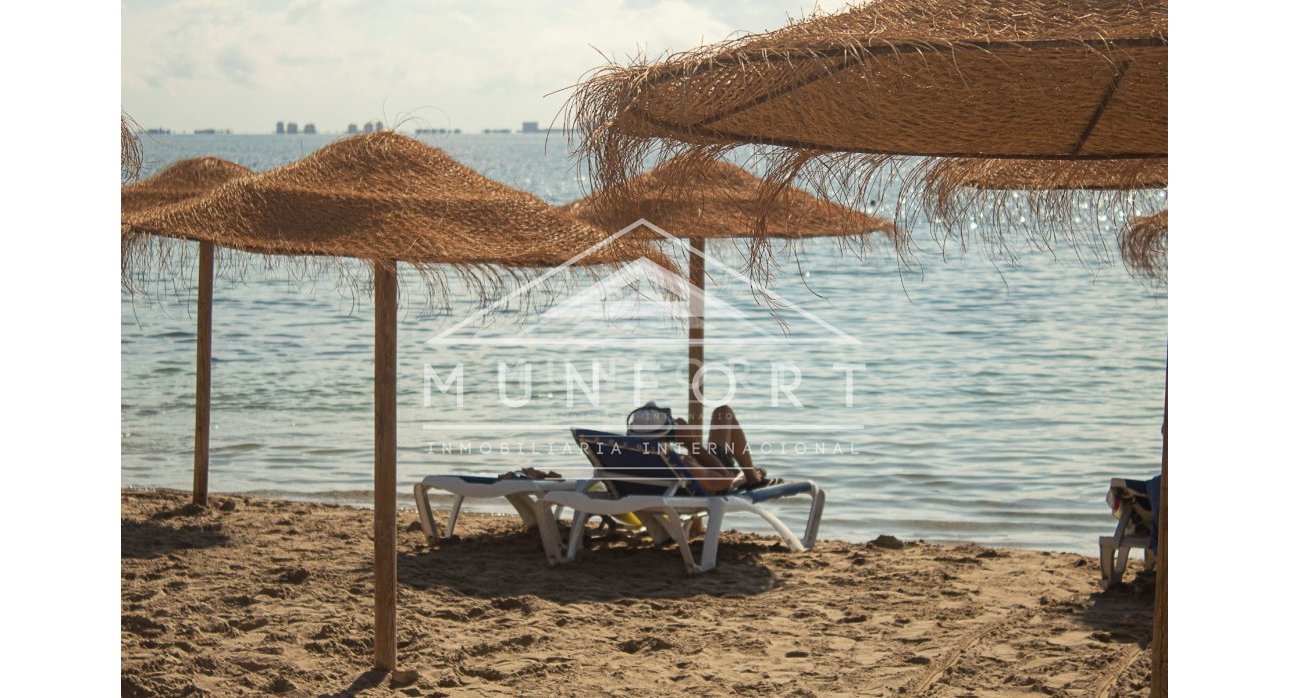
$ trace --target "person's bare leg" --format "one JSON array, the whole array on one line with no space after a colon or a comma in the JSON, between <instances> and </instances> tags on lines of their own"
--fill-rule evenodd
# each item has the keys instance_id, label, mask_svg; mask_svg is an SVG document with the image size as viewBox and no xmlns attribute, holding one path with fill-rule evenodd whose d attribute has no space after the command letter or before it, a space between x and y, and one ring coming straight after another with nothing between
<instances>
[{"instance_id":1,"label":"person's bare leg","mask_svg":"<svg viewBox=\"0 0 1290 698\"><path fill-rule=\"evenodd\" d=\"M676 441L698 464L705 471L692 473L704 481L701 484L705 492L712 494L724 491L731 486L729 470L719 458L702 443L702 427L691 427L683 418L676 418ZM703 527L699 527L690 532L701 531Z\"/></svg>"},{"instance_id":2,"label":"person's bare leg","mask_svg":"<svg viewBox=\"0 0 1290 698\"><path fill-rule=\"evenodd\" d=\"M744 473L747 485L758 484L763 478L761 471L755 468L746 436L733 411L730 407L723 405L714 409L710 421L710 448L719 448L733 457Z\"/></svg>"},{"instance_id":3,"label":"person's bare leg","mask_svg":"<svg viewBox=\"0 0 1290 698\"><path fill-rule=\"evenodd\" d=\"M724 465L703 443L702 426L690 426L683 418L675 418L677 430L677 442L684 448L686 452L694 457L706 468L718 470L724 470Z\"/></svg>"}]
</instances>

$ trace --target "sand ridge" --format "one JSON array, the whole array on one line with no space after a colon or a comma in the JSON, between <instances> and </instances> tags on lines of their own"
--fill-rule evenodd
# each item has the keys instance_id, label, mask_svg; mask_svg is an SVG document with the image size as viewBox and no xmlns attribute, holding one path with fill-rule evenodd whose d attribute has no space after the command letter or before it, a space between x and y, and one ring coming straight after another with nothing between
<instances>
[{"instance_id":1,"label":"sand ridge","mask_svg":"<svg viewBox=\"0 0 1290 698\"><path fill-rule=\"evenodd\" d=\"M547 567L535 532L523 531L517 517L463 516L456 540L428 548L412 511L399 512L399 666L417 674L393 676L371 671L371 510L217 494L208 510L185 506L186 493L128 488L122 492L122 692L124 696L231 695L345 696L356 695L697 695L1146 696L1148 682L1152 610L1151 586L1144 581L1100 593L1096 560L1072 554L878 540L865 545L822 540L813 551L795 555L770 538L737 532L723 534L718 569L703 575L686 575L674 546L655 549L627 540L601 540L578 563Z\"/></svg>"}]
</instances>

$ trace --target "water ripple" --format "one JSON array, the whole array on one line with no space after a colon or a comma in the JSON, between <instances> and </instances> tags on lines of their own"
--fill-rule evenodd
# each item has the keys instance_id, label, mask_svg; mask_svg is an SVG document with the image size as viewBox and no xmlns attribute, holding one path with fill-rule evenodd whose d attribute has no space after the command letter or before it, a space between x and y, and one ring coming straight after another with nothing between
<instances>
[{"instance_id":1,"label":"water ripple","mask_svg":"<svg viewBox=\"0 0 1290 698\"><path fill-rule=\"evenodd\" d=\"M790 419L751 400L735 400L743 422L771 424L753 437L782 443L803 437L791 424L840 424L830 435L850 444L844 453L765 453L757 462L783 477L810 477L829 490L822 536L864 541L884 532L908 539L965 540L1096 554L1096 538L1114 528L1103 498L1109 477L1145 477L1158 472L1167 316L1166 295L1129 279L1117 264L1090 268L1019 250L1017 266L1001 268L974 253L924 261L919 274L904 273L881 252L863 264L839 252L833 240L807 242L799 258L817 298L786 267L776 290L859 340L854 409L838 408L835 383L802 386L803 412ZM361 504L371 503L372 344L369 300L335 293L335 279L302 284L251 264L242 283L219 283L215 298L211 484L214 490ZM530 465L576 477L589 471L585 458L558 449L520 454L442 452L441 445L494 439L568 446L567 421L543 428L521 423L440 428L462 417L424 399L424 366L429 364L488 366L525 357L504 349L426 347L424 340L474 309L469 301L423 313L418 277L408 274L399 350L399 496L405 507L413 484L426 474L448 472L496 473ZM184 487L191 483L194 317L192 296L136 301L122 296L122 485ZM517 136L444 137L434 142L467 164L558 205L582 195L576 171L559 148ZM157 136L149 155L157 167L194 155L221 155L260 170L284 164L328 140L233 136L197 139ZM577 326L577 332L607 341L554 354L585 368L594 360L635 359L638 352L616 340L642 331L598 322ZM789 356L783 349L744 342L742 331L712 322L708 362L747 360L759 365ZM713 278L711 292L751 318L765 316L741 282ZM536 391L525 415L540 415L563 408L563 391ZM792 349L795 361L828 364L836 359L832 347L808 346ZM496 391L495 374L462 385L466 401ZM493 334L530 316L508 307L494 319ZM712 242L712 255L739 268L738 249ZM684 353L679 324L675 344L650 350L661 361ZM797 501L781 508L790 526L804 523L805 505ZM748 389L769 396L772 379L753 370ZM621 416L632 406L630 393L605 398ZM682 392L651 397L682 407ZM505 511L505 503L484 502L485 511ZM744 517L733 524L757 528L758 519ZM502 422L488 411L468 416Z\"/></svg>"}]
</instances>

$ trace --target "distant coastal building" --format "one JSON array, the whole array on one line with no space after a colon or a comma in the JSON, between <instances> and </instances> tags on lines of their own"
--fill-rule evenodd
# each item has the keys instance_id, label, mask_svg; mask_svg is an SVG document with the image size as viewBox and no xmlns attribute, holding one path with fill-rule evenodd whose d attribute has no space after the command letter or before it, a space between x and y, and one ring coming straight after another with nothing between
<instances>
[{"instance_id":1,"label":"distant coastal building","mask_svg":"<svg viewBox=\"0 0 1290 698\"><path fill-rule=\"evenodd\" d=\"M222 131L218 131L212 128L206 129L200 129L194 130L194 135L212 135L218 133L222 133Z\"/></svg>"},{"instance_id":2,"label":"distant coastal building","mask_svg":"<svg viewBox=\"0 0 1290 698\"><path fill-rule=\"evenodd\" d=\"M512 129L484 129L483 132L485 134L508 134L512 133Z\"/></svg>"},{"instance_id":3,"label":"distant coastal building","mask_svg":"<svg viewBox=\"0 0 1290 698\"><path fill-rule=\"evenodd\" d=\"M281 135L285 134L285 123L279 120L276 124L276 134Z\"/></svg>"},{"instance_id":4,"label":"distant coastal building","mask_svg":"<svg viewBox=\"0 0 1290 698\"><path fill-rule=\"evenodd\" d=\"M303 130L303 134L317 134L315 124L311 123L306 123Z\"/></svg>"},{"instance_id":5,"label":"distant coastal building","mask_svg":"<svg viewBox=\"0 0 1290 698\"><path fill-rule=\"evenodd\" d=\"M416 135L446 135L452 133L460 134L461 133L460 129L456 129L450 130L446 128L419 128L414 130Z\"/></svg>"},{"instance_id":6,"label":"distant coastal building","mask_svg":"<svg viewBox=\"0 0 1290 698\"><path fill-rule=\"evenodd\" d=\"M159 128L148 128L146 131L147 134L152 135L171 135L171 129Z\"/></svg>"},{"instance_id":7,"label":"distant coastal building","mask_svg":"<svg viewBox=\"0 0 1290 698\"><path fill-rule=\"evenodd\" d=\"M298 127L297 123L293 122L287 122L287 135L293 135L298 134Z\"/></svg>"},{"instance_id":8,"label":"distant coastal building","mask_svg":"<svg viewBox=\"0 0 1290 698\"><path fill-rule=\"evenodd\" d=\"M522 122L522 133L539 133L539 122L524 121L526 122Z\"/></svg>"},{"instance_id":9,"label":"distant coastal building","mask_svg":"<svg viewBox=\"0 0 1290 698\"><path fill-rule=\"evenodd\" d=\"M357 134L359 131L358 124L350 123L347 128L347 134Z\"/></svg>"}]
</instances>

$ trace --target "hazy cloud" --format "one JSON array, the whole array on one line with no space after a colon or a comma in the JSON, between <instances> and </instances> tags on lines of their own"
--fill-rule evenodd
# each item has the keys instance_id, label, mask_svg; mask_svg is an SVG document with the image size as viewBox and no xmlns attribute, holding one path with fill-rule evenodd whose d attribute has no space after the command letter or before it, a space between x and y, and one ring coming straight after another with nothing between
<instances>
[{"instance_id":1,"label":"hazy cloud","mask_svg":"<svg viewBox=\"0 0 1290 698\"><path fill-rule=\"evenodd\" d=\"M231 82L241 85L253 86L255 82L255 60L243 47L235 45L227 45L218 52L215 61L221 75Z\"/></svg>"},{"instance_id":2,"label":"hazy cloud","mask_svg":"<svg viewBox=\"0 0 1290 698\"><path fill-rule=\"evenodd\" d=\"M551 120L567 95L543 96L574 84L583 74L605 62L597 50L616 60L686 49L742 31L760 31L781 26L788 17L802 15L801 3L763 2L724 3L712 0L571 0L557 4L504 1L300 0L278 5L255 0L152 0L127 2L123 18L123 106L145 124L175 128L218 127L251 132L268 131L276 120L314 121L323 130L342 130L347 123L381 117L383 108L395 113L430 104L446 112L455 126L469 130L492 126L517 127L520 120ZM425 113L434 125L446 125L437 110Z\"/></svg>"}]
</instances>

